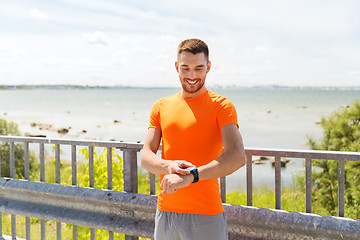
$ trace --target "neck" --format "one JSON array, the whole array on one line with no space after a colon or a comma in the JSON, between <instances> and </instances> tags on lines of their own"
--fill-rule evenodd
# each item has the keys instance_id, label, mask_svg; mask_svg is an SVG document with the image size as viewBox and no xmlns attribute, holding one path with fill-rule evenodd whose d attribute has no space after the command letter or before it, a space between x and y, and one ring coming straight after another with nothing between
<instances>
[{"instance_id":1,"label":"neck","mask_svg":"<svg viewBox=\"0 0 360 240\"><path fill-rule=\"evenodd\" d=\"M207 87L206 89L205 84L199 91L192 93L187 92L182 88L180 92L181 97L184 98L193 98L199 96L207 91Z\"/></svg>"}]
</instances>

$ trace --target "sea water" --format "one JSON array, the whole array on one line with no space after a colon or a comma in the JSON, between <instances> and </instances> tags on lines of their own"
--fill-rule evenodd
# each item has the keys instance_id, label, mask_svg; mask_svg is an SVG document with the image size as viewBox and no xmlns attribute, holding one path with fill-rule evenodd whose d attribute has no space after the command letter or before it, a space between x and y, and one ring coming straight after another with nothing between
<instances>
[{"instance_id":1,"label":"sea water","mask_svg":"<svg viewBox=\"0 0 360 240\"><path fill-rule=\"evenodd\" d=\"M147 131L149 115L152 105L157 99L177 93L180 89L168 88L118 88L114 89L72 89L50 90L39 89L33 90L0 90L0 117L18 124L21 132L34 135L38 134L45 135L50 138L77 139L88 139L126 141L143 141ZM293 149L310 149L306 144L308 136L312 136L316 139L321 139L322 129L318 123L333 111L349 105L356 99L360 99L360 90L338 89L259 88L243 88L241 89L210 89L213 91L230 99L237 109L240 128L245 147L260 148ZM274 186L274 169L269 162L264 165L253 165L253 181L254 185L265 183L270 186ZM284 185L291 185L294 174L304 169L303 159L292 159L293 163L282 169L282 181ZM245 167L228 177L227 186L229 190L245 186ZM55 131L41 130L37 127L31 127L31 123L51 124L55 128L69 128L69 132L65 135L60 135Z\"/></svg>"}]
</instances>

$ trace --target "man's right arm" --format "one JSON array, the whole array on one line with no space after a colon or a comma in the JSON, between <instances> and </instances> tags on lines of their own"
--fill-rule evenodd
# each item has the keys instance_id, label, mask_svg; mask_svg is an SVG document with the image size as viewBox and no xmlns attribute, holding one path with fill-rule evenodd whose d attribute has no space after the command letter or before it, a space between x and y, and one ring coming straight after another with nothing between
<instances>
[{"instance_id":1,"label":"man's right arm","mask_svg":"<svg viewBox=\"0 0 360 240\"><path fill-rule=\"evenodd\" d=\"M141 166L150 172L154 174L163 174L176 173L182 175L186 175L190 173L186 168L194 165L184 160L165 160L161 158L156 154L159 148L161 139L161 130L154 128L149 128L147 135L145 139L144 145L141 156Z\"/></svg>"}]
</instances>

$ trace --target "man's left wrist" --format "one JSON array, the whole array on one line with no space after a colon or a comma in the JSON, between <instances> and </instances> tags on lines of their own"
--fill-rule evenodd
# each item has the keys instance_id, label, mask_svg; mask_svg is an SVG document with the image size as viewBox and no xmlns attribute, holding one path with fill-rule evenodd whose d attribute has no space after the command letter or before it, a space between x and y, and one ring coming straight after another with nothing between
<instances>
[{"instance_id":1,"label":"man's left wrist","mask_svg":"<svg viewBox=\"0 0 360 240\"><path fill-rule=\"evenodd\" d=\"M187 168L187 170L189 170L191 175L193 176L192 184L193 183L195 183L199 181L199 177L198 170L195 166L191 167Z\"/></svg>"},{"instance_id":2,"label":"man's left wrist","mask_svg":"<svg viewBox=\"0 0 360 240\"><path fill-rule=\"evenodd\" d=\"M188 177L191 184L194 180L194 176L192 174L189 174L185 176Z\"/></svg>"}]
</instances>

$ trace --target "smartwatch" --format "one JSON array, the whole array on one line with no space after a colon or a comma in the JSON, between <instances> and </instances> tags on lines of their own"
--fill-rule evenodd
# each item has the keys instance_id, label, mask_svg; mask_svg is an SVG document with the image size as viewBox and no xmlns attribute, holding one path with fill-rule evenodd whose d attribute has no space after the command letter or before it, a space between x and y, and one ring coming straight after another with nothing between
<instances>
[{"instance_id":1,"label":"smartwatch","mask_svg":"<svg viewBox=\"0 0 360 240\"><path fill-rule=\"evenodd\" d=\"M199 181L198 169L194 166L192 167L187 168L194 177L194 179L192 183L195 183Z\"/></svg>"}]
</instances>

